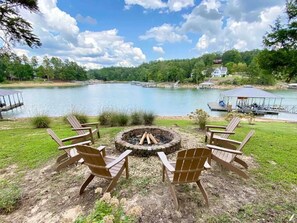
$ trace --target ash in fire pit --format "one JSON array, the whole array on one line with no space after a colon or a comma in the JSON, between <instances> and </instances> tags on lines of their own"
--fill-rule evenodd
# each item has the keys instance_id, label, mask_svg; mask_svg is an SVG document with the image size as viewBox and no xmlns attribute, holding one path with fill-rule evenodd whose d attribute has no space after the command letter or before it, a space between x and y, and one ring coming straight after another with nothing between
<instances>
[{"instance_id":1,"label":"ash in fire pit","mask_svg":"<svg viewBox=\"0 0 297 223\"><path fill-rule=\"evenodd\" d=\"M126 130L118 134L115 140L115 145L118 150L122 152L127 149L133 150L132 154L135 155L143 156L156 155L157 152L162 151L168 154L178 150L181 146L181 140L179 135L175 132L171 130L163 128L151 127L147 127L139 128L140 127L132 129Z\"/></svg>"}]
</instances>

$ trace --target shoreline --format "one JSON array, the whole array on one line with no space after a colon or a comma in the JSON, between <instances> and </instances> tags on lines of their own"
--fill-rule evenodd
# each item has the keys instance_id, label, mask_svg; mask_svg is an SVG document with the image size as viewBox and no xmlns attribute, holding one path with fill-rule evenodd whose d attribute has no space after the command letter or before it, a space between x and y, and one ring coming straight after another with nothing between
<instances>
[{"instance_id":1,"label":"shoreline","mask_svg":"<svg viewBox=\"0 0 297 223\"><path fill-rule=\"evenodd\" d=\"M21 81L2 84L0 84L0 88L19 88L52 87L75 87L88 85L99 84L121 83L131 83L127 81L109 81L93 80L89 80L87 81L65 81L67 82L59 81L43 81L45 82L37 81ZM279 84L277 85L272 86L258 85L252 85L253 87L265 90L286 90L289 88L284 87L284 85ZM186 83L180 83L177 88L178 89L197 89L198 84ZM241 87L244 85L216 85L213 87L209 89L232 89ZM157 83L156 89L157 88L170 88L170 86L174 83L165 82L161 82L163 83Z\"/></svg>"}]
</instances>

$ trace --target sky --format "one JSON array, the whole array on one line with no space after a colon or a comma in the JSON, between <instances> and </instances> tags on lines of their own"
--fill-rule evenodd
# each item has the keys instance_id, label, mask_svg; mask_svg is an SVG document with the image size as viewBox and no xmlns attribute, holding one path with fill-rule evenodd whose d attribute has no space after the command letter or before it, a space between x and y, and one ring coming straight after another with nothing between
<instances>
[{"instance_id":1,"label":"sky","mask_svg":"<svg viewBox=\"0 0 297 223\"><path fill-rule=\"evenodd\" d=\"M276 18L284 14L285 0L157 0L38 0L39 13L31 13L21 9L21 15L32 24L34 33L39 37L42 43L42 47L34 49L24 46L16 45L14 49L17 54L24 54L30 57L35 56L41 61L44 56L53 57L59 57L64 60L68 59L90 69L114 66L137 66L143 63L158 60L183 59L198 57L206 53L221 52L232 49L243 51L263 48L262 41L263 36L275 22Z\"/></svg>"}]
</instances>

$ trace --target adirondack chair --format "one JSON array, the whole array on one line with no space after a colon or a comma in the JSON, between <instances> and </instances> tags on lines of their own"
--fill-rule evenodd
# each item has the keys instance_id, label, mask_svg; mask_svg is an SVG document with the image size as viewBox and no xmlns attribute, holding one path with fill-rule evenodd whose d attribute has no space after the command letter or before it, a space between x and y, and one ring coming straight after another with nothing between
<instances>
[{"instance_id":1,"label":"adirondack chair","mask_svg":"<svg viewBox=\"0 0 297 223\"><path fill-rule=\"evenodd\" d=\"M99 127L99 123L97 122L91 123L87 123L81 124L74 115L70 115L66 117L69 123L73 128L72 130L76 131L78 135L83 135L87 138L85 139L91 139L92 143L94 143L94 139L93 134L96 133L97 133L98 138L100 138ZM93 128L92 130L91 126L95 126L94 130Z\"/></svg>"},{"instance_id":2,"label":"adirondack chair","mask_svg":"<svg viewBox=\"0 0 297 223\"><path fill-rule=\"evenodd\" d=\"M81 157L77 152L75 148L76 146L81 145L87 145L91 144L91 141L83 141L78 143L67 145L64 144L64 142L69 141L78 140L82 138L84 138L84 136L75 136L62 139L61 139L54 133L52 129L47 129L47 132L51 137L58 145L59 146L58 149L64 151L65 153L57 158L57 162L58 166L56 167L56 171L60 171L62 168L67 167L67 166L80 161L81 162L82 162Z\"/></svg>"},{"instance_id":3,"label":"adirondack chair","mask_svg":"<svg viewBox=\"0 0 297 223\"><path fill-rule=\"evenodd\" d=\"M207 147L212 150L212 153L211 158L224 167L230 170L247 179L248 175L243 171L237 167L233 165L233 162L235 162L247 169L248 167L247 163L242 160L238 156L243 154L242 151L243 148L253 135L255 131L251 130L247 135L243 141L241 142L229 139L220 139L220 141L224 141L228 143L228 144L232 144L236 146L236 149L231 148L225 148L220 146L214 145L209 145L208 143ZM211 160L209 160L209 163L211 163Z\"/></svg>"},{"instance_id":4,"label":"adirondack chair","mask_svg":"<svg viewBox=\"0 0 297 223\"><path fill-rule=\"evenodd\" d=\"M127 150L120 155L116 158L114 157L106 156L105 147L103 146L96 149L92 147L88 146L78 146L77 149L78 152L84 160L84 164L88 166L91 172L90 176L86 180L81 186L79 194L81 195L87 186L93 179L96 176L111 180L110 184L107 187L104 192L110 192L115 186L124 169L126 172L126 178L129 179L128 160L128 156L133 150Z\"/></svg>"},{"instance_id":5,"label":"adirondack chair","mask_svg":"<svg viewBox=\"0 0 297 223\"><path fill-rule=\"evenodd\" d=\"M237 127L240 122L240 118L234 116L227 126L226 126L206 125L206 132L205 137L205 141L206 143L209 138L209 143L211 144L215 144L214 142L218 139L222 138L224 139L229 138L230 135L235 133L234 132L235 128ZM223 131L221 130L217 130L218 129L223 129ZM215 130L213 129L217 129ZM217 135L218 134L220 135Z\"/></svg>"},{"instance_id":6,"label":"adirondack chair","mask_svg":"<svg viewBox=\"0 0 297 223\"><path fill-rule=\"evenodd\" d=\"M177 153L177 158L175 162L169 162L164 152L159 152L157 153L162 162L163 167L162 168L162 177L163 183L166 175L170 183L169 184L170 191L173 197L174 203L177 210L179 207L177 198L174 187L175 184L189 183L194 182L198 185L206 202L208 207L208 196L199 178L201 173L206 167L209 168L209 165L207 165L207 159L210 159L211 154L211 150L204 148L194 148L192 149L182 150Z\"/></svg>"}]
</instances>

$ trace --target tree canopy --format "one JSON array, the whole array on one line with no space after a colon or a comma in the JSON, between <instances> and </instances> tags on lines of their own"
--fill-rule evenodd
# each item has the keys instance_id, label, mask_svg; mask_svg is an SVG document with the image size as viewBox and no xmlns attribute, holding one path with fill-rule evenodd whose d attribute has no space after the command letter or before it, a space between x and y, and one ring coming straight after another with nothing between
<instances>
[{"instance_id":1,"label":"tree canopy","mask_svg":"<svg viewBox=\"0 0 297 223\"><path fill-rule=\"evenodd\" d=\"M22 8L30 11L31 12L37 12L39 11L37 3L37 0L0 0L0 28L2 35L0 37L3 42L3 46L1 47L2 51L8 48L10 48L10 44L16 42L27 45L32 48L41 46L40 39L33 33L32 26L29 22L22 18L19 13L19 9Z\"/></svg>"}]
</instances>

